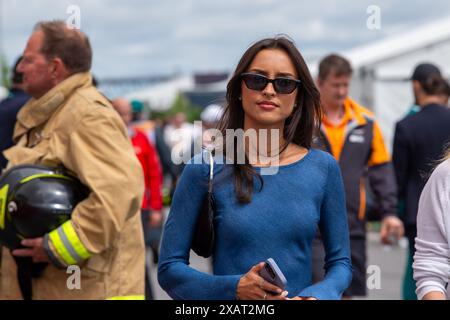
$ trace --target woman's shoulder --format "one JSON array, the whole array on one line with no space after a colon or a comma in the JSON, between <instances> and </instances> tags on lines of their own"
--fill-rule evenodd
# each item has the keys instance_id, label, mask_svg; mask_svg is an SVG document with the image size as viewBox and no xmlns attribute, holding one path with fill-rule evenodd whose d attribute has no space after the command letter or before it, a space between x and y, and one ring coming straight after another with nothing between
<instances>
[{"instance_id":1,"label":"woman's shoulder","mask_svg":"<svg viewBox=\"0 0 450 320\"><path fill-rule=\"evenodd\" d=\"M328 152L321 150L313 148L309 149L310 154L310 158L316 163L320 165L322 165L328 168L329 167L336 167L338 166L337 162L333 156Z\"/></svg>"},{"instance_id":2,"label":"woman's shoulder","mask_svg":"<svg viewBox=\"0 0 450 320\"><path fill-rule=\"evenodd\" d=\"M296 162L291 164L280 167L281 169L288 170L297 170L299 174L303 175L306 173L305 177L308 181L312 180L320 184L322 183L325 184L328 179L335 177L340 171L339 167L334 157L327 152L317 149L313 148L309 148L307 154L303 158ZM291 172L292 178L296 180L296 175Z\"/></svg>"},{"instance_id":3,"label":"woman's shoulder","mask_svg":"<svg viewBox=\"0 0 450 320\"><path fill-rule=\"evenodd\" d=\"M325 151L315 148L310 148L310 149L311 154L320 159L328 161L335 161L335 159L329 152Z\"/></svg>"},{"instance_id":4,"label":"woman's shoulder","mask_svg":"<svg viewBox=\"0 0 450 320\"><path fill-rule=\"evenodd\" d=\"M445 186L446 188L450 188L450 158L448 158L437 166L430 177L429 182L435 184Z\"/></svg>"}]
</instances>

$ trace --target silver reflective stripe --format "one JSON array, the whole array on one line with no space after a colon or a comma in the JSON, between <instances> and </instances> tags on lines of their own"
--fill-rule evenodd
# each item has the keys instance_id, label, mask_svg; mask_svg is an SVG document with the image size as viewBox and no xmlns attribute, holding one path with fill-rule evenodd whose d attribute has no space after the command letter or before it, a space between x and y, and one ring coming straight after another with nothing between
<instances>
[{"instance_id":1,"label":"silver reflective stripe","mask_svg":"<svg viewBox=\"0 0 450 320\"><path fill-rule=\"evenodd\" d=\"M346 127L344 137L344 141L346 141L347 137L352 130L359 126L359 123L357 121L353 120L352 119Z\"/></svg>"},{"instance_id":2,"label":"silver reflective stripe","mask_svg":"<svg viewBox=\"0 0 450 320\"><path fill-rule=\"evenodd\" d=\"M78 262L81 262L85 260L81 258L75 250L69 240L68 240L66 235L62 229L62 227L60 227L57 229L58 235L59 233L60 238L64 245L67 250L74 259L75 260Z\"/></svg>"},{"instance_id":3,"label":"silver reflective stripe","mask_svg":"<svg viewBox=\"0 0 450 320\"><path fill-rule=\"evenodd\" d=\"M43 245L44 249L49 257L50 261L58 268L60 269L64 269L67 267L61 263L56 257L52 251L50 247L50 242L49 235L48 233L44 235Z\"/></svg>"}]
</instances>

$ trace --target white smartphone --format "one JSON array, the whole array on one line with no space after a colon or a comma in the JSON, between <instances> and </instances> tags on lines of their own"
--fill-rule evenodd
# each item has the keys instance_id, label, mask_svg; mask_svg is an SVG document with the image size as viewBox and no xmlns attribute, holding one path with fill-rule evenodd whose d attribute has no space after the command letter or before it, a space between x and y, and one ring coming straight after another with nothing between
<instances>
[{"instance_id":1,"label":"white smartphone","mask_svg":"<svg viewBox=\"0 0 450 320\"><path fill-rule=\"evenodd\" d=\"M287 284L287 281L284 275L278 266L272 258L270 258L266 260L264 267L260 271L260 276L264 278L267 281L275 285L281 289L284 290Z\"/></svg>"}]
</instances>

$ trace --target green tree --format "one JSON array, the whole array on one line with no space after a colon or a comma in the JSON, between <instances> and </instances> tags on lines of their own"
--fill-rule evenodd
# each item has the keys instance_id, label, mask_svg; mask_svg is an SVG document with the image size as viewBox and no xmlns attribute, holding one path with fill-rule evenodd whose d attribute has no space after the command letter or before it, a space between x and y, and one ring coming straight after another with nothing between
<instances>
[{"instance_id":1,"label":"green tree","mask_svg":"<svg viewBox=\"0 0 450 320\"><path fill-rule=\"evenodd\" d=\"M151 117L155 119L166 119L171 117L180 112L186 114L186 118L188 122L193 122L200 119L200 115L202 110L201 107L195 105L190 102L183 94L179 94L172 105L167 111L161 112L151 112Z\"/></svg>"},{"instance_id":2,"label":"green tree","mask_svg":"<svg viewBox=\"0 0 450 320\"><path fill-rule=\"evenodd\" d=\"M5 57L2 55L0 55L0 72L1 74L0 85L4 86L6 88L10 88L11 83L10 82L10 70L7 62Z\"/></svg>"}]
</instances>

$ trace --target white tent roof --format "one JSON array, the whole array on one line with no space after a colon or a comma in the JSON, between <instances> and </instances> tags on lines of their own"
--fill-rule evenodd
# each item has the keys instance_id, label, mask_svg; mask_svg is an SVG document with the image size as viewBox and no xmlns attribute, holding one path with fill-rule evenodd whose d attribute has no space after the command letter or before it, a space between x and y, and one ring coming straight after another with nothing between
<instances>
[{"instance_id":1,"label":"white tent roof","mask_svg":"<svg viewBox=\"0 0 450 320\"><path fill-rule=\"evenodd\" d=\"M148 87L139 91L126 95L126 98L139 100L145 102L149 104L151 109L157 111L163 111L168 109L172 105L175 100L177 96L181 91L190 90L194 89L194 80L192 76L181 76L169 81L154 85Z\"/></svg>"},{"instance_id":2,"label":"white tent roof","mask_svg":"<svg viewBox=\"0 0 450 320\"><path fill-rule=\"evenodd\" d=\"M345 53L345 56L351 60L355 69L364 66L371 65L409 53L449 40L450 40L450 16L405 32L394 35L367 45L355 48Z\"/></svg>"},{"instance_id":3,"label":"white tent roof","mask_svg":"<svg viewBox=\"0 0 450 320\"><path fill-rule=\"evenodd\" d=\"M398 59L405 55L411 55L418 51L433 47L450 41L450 16L403 32L399 33L371 43L354 48L341 54L350 60L354 69L371 66ZM310 68L312 74L317 74L318 65L318 61L315 61ZM402 67L397 70L391 70L389 74L400 74L404 76L405 71ZM450 73L450 62L448 68L443 68L444 73ZM432 56L428 61L433 61ZM409 72L413 71L410 68Z\"/></svg>"},{"instance_id":4,"label":"white tent roof","mask_svg":"<svg viewBox=\"0 0 450 320\"><path fill-rule=\"evenodd\" d=\"M423 62L430 62L436 64L446 76L450 76L450 16L445 18L398 33L377 41L345 51L341 54L349 59L355 71L362 68L372 71L367 78L361 78L359 72L355 72L352 83L350 94L357 101L371 108L375 113L389 149L392 145L392 140L394 133L395 122L404 117L414 100L410 82L405 80L409 78L417 64ZM318 60L310 66L311 74L316 75L318 70Z\"/></svg>"}]
</instances>

